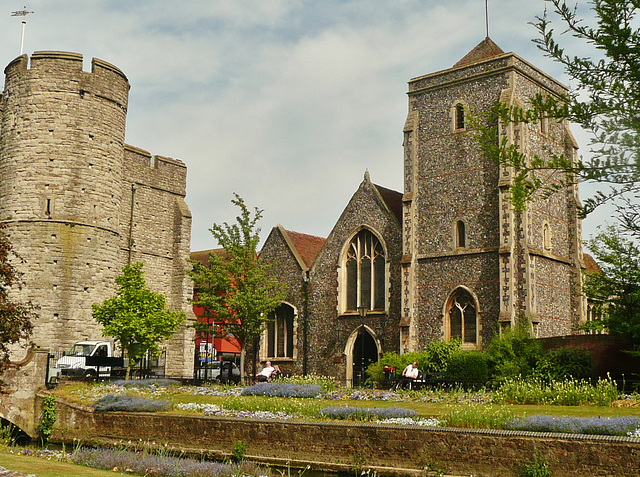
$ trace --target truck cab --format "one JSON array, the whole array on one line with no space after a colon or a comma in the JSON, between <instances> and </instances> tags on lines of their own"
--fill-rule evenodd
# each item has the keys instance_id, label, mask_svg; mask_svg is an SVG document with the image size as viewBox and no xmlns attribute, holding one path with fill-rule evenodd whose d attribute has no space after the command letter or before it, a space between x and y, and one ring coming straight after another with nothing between
<instances>
[{"instance_id":1,"label":"truck cab","mask_svg":"<svg viewBox=\"0 0 640 477\"><path fill-rule=\"evenodd\" d=\"M98 366L89 366L85 363L87 357L105 358L113 356L112 344L107 341L79 341L74 344L66 355L59 359L54 366L55 374L72 377L78 377L93 378L98 377ZM106 377L111 375L111 367L99 367L100 377Z\"/></svg>"}]
</instances>

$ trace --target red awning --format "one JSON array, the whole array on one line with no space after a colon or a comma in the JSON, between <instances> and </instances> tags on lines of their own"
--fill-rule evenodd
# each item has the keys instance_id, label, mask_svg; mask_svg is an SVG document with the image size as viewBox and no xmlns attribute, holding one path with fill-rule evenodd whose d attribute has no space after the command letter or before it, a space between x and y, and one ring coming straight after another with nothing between
<instances>
[{"instance_id":1,"label":"red awning","mask_svg":"<svg viewBox=\"0 0 640 477\"><path fill-rule=\"evenodd\" d=\"M217 353L240 353L241 349L238 342L233 338L227 338L232 341L227 341L227 339L218 338L214 338L213 342Z\"/></svg>"}]
</instances>

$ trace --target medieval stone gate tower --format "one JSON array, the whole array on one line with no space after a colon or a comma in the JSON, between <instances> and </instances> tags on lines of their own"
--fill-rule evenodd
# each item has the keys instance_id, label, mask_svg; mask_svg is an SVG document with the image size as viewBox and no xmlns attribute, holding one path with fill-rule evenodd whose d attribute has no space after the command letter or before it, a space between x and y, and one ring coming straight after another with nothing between
<instances>
[{"instance_id":1,"label":"medieval stone gate tower","mask_svg":"<svg viewBox=\"0 0 640 477\"><path fill-rule=\"evenodd\" d=\"M128 261L144 261L149 288L166 294L169 307L190 312L187 299L191 293L190 283L184 272L189 252L191 216L184 200L186 189L186 167L180 161L154 156L124 143L129 84L125 75L117 67L93 58L90 72L84 72L82 55L62 52L35 52L30 59L24 54L5 68L5 85L0 104L0 218L13 245L24 261L20 266L26 282L21 296L41 306L33 337L36 344L52 348L65 348L78 339L97 339L102 335L91 315L91 305L111 296L115 289L114 279ZM189 333L183 329L172 341L167 352L167 375L188 375L192 366L192 345Z\"/></svg>"},{"instance_id":2,"label":"medieval stone gate tower","mask_svg":"<svg viewBox=\"0 0 640 477\"><path fill-rule=\"evenodd\" d=\"M563 85L512 53L505 53L487 38L452 68L409 81L409 112L404 131L403 265L401 351L418 350L435 340L461 338L464 348L481 348L501 328L525 320L535 335L541 337L571 334L584 315L580 292L582 255L577 184L567 187L548 198L538 195L523 212L515 211L507 199L513 171L497 165L480 151L468 115L469 110L480 116L498 102L524 107L535 93L559 97L567 91ZM499 130L500 136L528 155L554 153L576 158L577 147L566 123L544 119L535 123L517 124Z\"/></svg>"}]
</instances>

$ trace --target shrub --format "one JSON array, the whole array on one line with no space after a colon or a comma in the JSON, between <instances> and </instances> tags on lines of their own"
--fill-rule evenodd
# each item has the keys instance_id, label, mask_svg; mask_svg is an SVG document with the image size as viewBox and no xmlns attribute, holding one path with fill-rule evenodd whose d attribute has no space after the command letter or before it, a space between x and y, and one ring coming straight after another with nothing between
<instances>
[{"instance_id":1,"label":"shrub","mask_svg":"<svg viewBox=\"0 0 640 477\"><path fill-rule=\"evenodd\" d=\"M488 347L486 352L488 357L489 369L491 378L495 384L499 384L509 378L513 379L519 376L524 377L528 376L536 366L538 362L545 354L539 341L530 338L528 330L525 326L518 326L511 330L507 330L494 337Z\"/></svg>"},{"instance_id":2,"label":"shrub","mask_svg":"<svg viewBox=\"0 0 640 477\"><path fill-rule=\"evenodd\" d=\"M53 426L57 419L57 414L56 401L55 396L45 396L43 403L42 419L39 428L42 438L44 444L48 443L49 439L51 435Z\"/></svg>"},{"instance_id":3,"label":"shrub","mask_svg":"<svg viewBox=\"0 0 640 477\"><path fill-rule=\"evenodd\" d=\"M232 456L234 461L238 462L244 459L246 451L246 445L245 441L239 440L241 441L233 441Z\"/></svg>"},{"instance_id":4,"label":"shrub","mask_svg":"<svg viewBox=\"0 0 640 477\"><path fill-rule=\"evenodd\" d=\"M559 381L566 378L570 378L586 380L591 379L593 371L591 356L587 351L568 348L560 348L560 349L549 351L538 361L534 370L533 375L541 378Z\"/></svg>"},{"instance_id":5,"label":"shrub","mask_svg":"<svg viewBox=\"0 0 640 477\"><path fill-rule=\"evenodd\" d=\"M549 468L549 464L547 460L543 458L536 452L534 456L533 460L527 460L520 475L523 477L551 477L551 472Z\"/></svg>"},{"instance_id":6,"label":"shrub","mask_svg":"<svg viewBox=\"0 0 640 477\"><path fill-rule=\"evenodd\" d=\"M322 389L320 385L314 384L298 384L278 382L264 382L262 383L257 383L242 390L241 395L246 396L264 396L273 397L306 398L314 398L322 394Z\"/></svg>"},{"instance_id":7,"label":"shrub","mask_svg":"<svg viewBox=\"0 0 640 477\"><path fill-rule=\"evenodd\" d=\"M149 412L166 411L171 407L171 403L167 401L152 400L134 396L114 394L107 394L93 404L95 411L100 412L119 411L142 412Z\"/></svg>"},{"instance_id":8,"label":"shrub","mask_svg":"<svg viewBox=\"0 0 640 477\"><path fill-rule=\"evenodd\" d=\"M338 419L342 420L347 419L359 420L386 419L413 417L417 415L416 411L408 409L396 407L382 408L363 408L351 406L334 406L325 408L320 411L320 416L334 419Z\"/></svg>"},{"instance_id":9,"label":"shrub","mask_svg":"<svg viewBox=\"0 0 640 477\"><path fill-rule=\"evenodd\" d=\"M489 378L489 374L488 359L486 354L478 351L461 351L451 356L447 369L448 376L451 382L460 385L466 389L477 389L485 385Z\"/></svg>"},{"instance_id":10,"label":"shrub","mask_svg":"<svg viewBox=\"0 0 640 477\"><path fill-rule=\"evenodd\" d=\"M565 433L599 435L603 435L626 436L633 432L640 427L640 417L632 416L610 417L590 417L586 418L574 417L561 417L545 415L534 415L521 418L515 418L504 423L504 429L543 432Z\"/></svg>"}]
</instances>

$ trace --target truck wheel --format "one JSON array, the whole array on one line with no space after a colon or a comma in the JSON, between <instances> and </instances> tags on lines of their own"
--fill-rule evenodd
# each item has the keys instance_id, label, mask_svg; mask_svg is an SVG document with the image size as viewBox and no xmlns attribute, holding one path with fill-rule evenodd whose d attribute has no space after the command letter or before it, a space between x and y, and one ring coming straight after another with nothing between
<instances>
[{"instance_id":1,"label":"truck wheel","mask_svg":"<svg viewBox=\"0 0 640 477\"><path fill-rule=\"evenodd\" d=\"M96 372L92 370L89 370L85 371L83 376L85 379L92 380L96 378Z\"/></svg>"}]
</instances>

